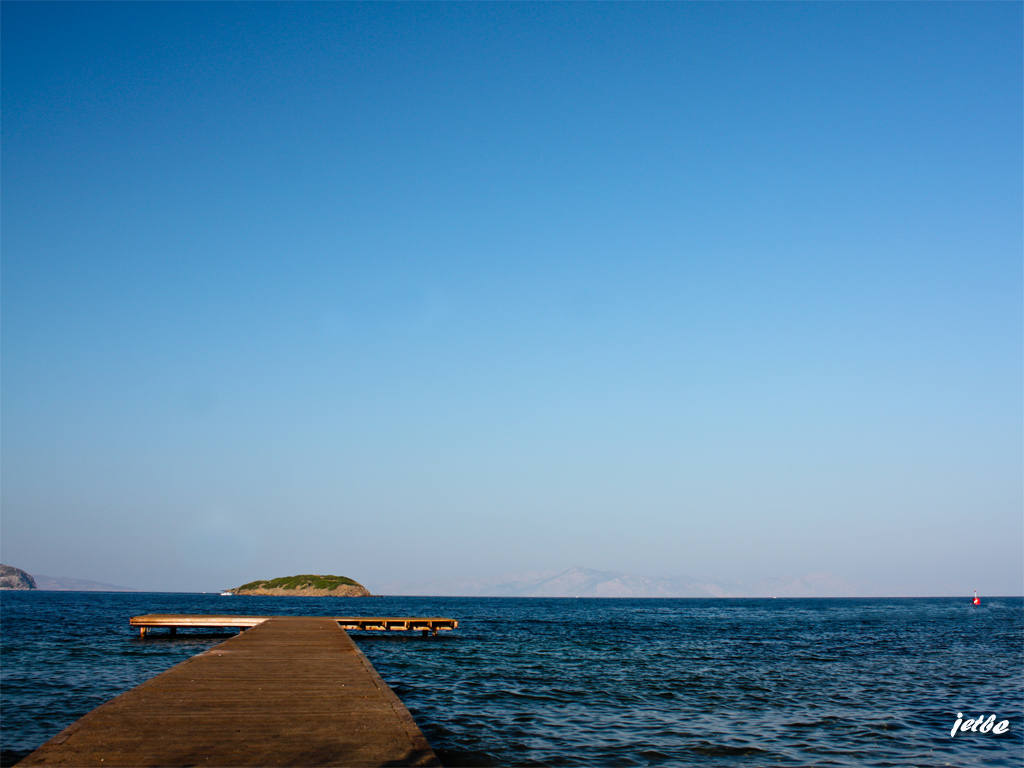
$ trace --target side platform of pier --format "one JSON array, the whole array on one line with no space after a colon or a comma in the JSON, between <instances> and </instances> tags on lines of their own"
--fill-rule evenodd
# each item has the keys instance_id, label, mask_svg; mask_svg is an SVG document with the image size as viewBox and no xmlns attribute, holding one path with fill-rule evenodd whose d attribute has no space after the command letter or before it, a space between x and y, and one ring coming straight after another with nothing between
<instances>
[{"instance_id":1,"label":"side platform of pier","mask_svg":"<svg viewBox=\"0 0 1024 768\"><path fill-rule=\"evenodd\" d=\"M261 619L251 628L176 666L93 710L22 760L18 766L149 766L438 766L439 761L403 704L387 685L334 617L247 617Z\"/></svg>"},{"instance_id":2,"label":"side platform of pier","mask_svg":"<svg viewBox=\"0 0 1024 768\"><path fill-rule=\"evenodd\" d=\"M213 615L147 614L133 617L129 621L131 626L139 628L141 636L145 636L149 630L157 628L168 628L173 635L180 628L247 628L255 626L273 617L268 616ZM440 631L448 631L458 628L458 620L438 617L336 617L324 617L336 622L345 630L384 631L419 631L425 635L429 633L435 635Z\"/></svg>"}]
</instances>

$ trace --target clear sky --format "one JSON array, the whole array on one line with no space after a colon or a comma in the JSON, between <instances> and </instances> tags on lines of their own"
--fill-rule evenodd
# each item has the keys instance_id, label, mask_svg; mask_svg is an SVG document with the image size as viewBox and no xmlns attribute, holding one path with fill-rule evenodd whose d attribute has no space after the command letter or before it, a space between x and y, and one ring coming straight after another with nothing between
<instances>
[{"instance_id":1,"label":"clear sky","mask_svg":"<svg viewBox=\"0 0 1024 768\"><path fill-rule=\"evenodd\" d=\"M2 562L28 570L161 590L210 590L297 572L337 573L373 583L570 567L746 579L823 571L918 594L1021 594L1024 577L1024 444L1022 3L506 4L2 3Z\"/></svg>"}]
</instances>

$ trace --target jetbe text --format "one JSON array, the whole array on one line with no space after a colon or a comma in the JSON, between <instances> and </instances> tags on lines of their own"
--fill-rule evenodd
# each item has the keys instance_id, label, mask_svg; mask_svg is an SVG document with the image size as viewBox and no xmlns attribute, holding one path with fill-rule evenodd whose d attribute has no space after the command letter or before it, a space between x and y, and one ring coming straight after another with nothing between
<instances>
[{"instance_id":1,"label":"jetbe text","mask_svg":"<svg viewBox=\"0 0 1024 768\"><path fill-rule=\"evenodd\" d=\"M958 712L956 721L951 731L951 737L955 736L958 731L962 733L968 731L986 733L1001 734L1005 732L1009 729L1009 721L1004 719L996 723L996 715L990 714L987 718L983 715L973 719L963 719L963 713Z\"/></svg>"}]
</instances>

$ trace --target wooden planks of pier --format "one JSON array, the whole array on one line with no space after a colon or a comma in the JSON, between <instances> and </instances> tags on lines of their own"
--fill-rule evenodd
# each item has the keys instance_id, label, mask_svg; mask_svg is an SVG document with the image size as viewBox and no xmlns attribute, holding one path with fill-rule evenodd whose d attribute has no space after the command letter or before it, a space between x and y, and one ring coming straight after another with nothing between
<instances>
[{"instance_id":1,"label":"wooden planks of pier","mask_svg":"<svg viewBox=\"0 0 1024 768\"><path fill-rule=\"evenodd\" d=\"M384 682L334 617L259 617L260 621L244 632L176 666L90 712L20 762L21 766L437 766L439 761L403 704Z\"/></svg>"}]
</instances>

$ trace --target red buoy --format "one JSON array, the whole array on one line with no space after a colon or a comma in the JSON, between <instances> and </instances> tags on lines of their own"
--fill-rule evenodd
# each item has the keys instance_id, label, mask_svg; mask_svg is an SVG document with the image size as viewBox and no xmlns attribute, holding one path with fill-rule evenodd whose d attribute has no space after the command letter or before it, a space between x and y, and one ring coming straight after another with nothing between
<instances>
[{"instance_id":1,"label":"red buoy","mask_svg":"<svg viewBox=\"0 0 1024 768\"><path fill-rule=\"evenodd\" d=\"M974 605L980 605L980 599L977 594L977 592L975 589L975 595L972 601L973 606Z\"/></svg>"}]
</instances>

